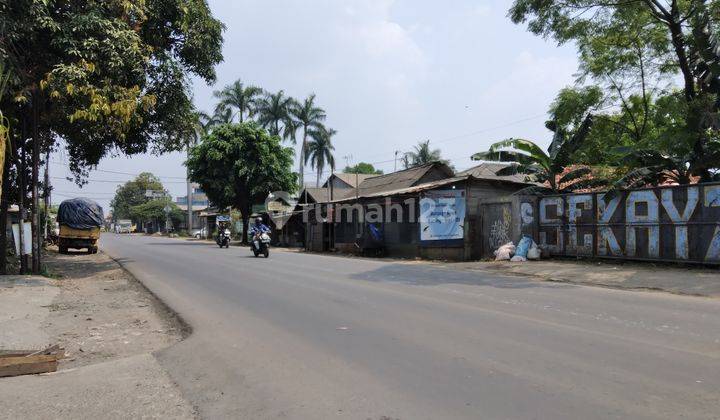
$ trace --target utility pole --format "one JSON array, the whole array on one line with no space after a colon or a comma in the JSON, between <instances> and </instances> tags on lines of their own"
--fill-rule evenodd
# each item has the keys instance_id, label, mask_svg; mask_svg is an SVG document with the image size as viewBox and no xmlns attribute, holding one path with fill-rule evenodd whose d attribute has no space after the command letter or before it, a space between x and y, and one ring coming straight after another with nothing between
<instances>
[{"instance_id":1,"label":"utility pole","mask_svg":"<svg viewBox=\"0 0 720 420\"><path fill-rule=\"evenodd\" d=\"M49 166L50 160L50 147L47 148L46 155L45 165L44 180L44 204L45 222L43 228L43 232L45 233L45 237L47 237L47 222L49 219L49 209L51 205L50 188Z\"/></svg>"},{"instance_id":2,"label":"utility pole","mask_svg":"<svg viewBox=\"0 0 720 420\"><path fill-rule=\"evenodd\" d=\"M190 174L189 167L186 167L187 175L187 220L188 218L187 227L187 233L192 236L193 223L192 218L192 214L193 212L192 207L193 205L192 188L190 180ZM190 142L188 142L187 156L190 157Z\"/></svg>"},{"instance_id":3,"label":"utility pole","mask_svg":"<svg viewBox=\"0 0 720 420\"><path fill-rule=\"evenodd\" d=\"M23 119L23 126L21 144L20 169L19 172L19 184L20 190L18 207L19 205L19 228L18 230L19 234L17 239L19 247L20 267L20 274L25 274L27 270L27 261L24 252L24 243L26 238L24 236L25 202L25 141L27 130L26 131L27 125L25 119Z\"/></svg>"}]
</instances>

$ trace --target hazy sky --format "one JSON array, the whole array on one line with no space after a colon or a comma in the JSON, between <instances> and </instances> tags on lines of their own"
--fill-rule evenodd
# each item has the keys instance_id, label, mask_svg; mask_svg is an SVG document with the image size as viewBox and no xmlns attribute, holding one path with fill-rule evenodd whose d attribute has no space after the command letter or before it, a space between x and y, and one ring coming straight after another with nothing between
<instances>
[{"instance_id":1,"label":"hazy sky","mask_svg":"<svg viewBox=\"0 0 720 420\"><path fill-rule=\"evenodd\" d=\"M274 91L284 89L286 93L300 99L313 92L328 115L327 124L339 131L334 140L336 164L340 168L345 166L345 156L352 155L352 161L377 162L376 166L388 172L393 170L394 150L409 151L418 141L427 139L460 170L474 165L468 157L497 140L512 136L532 139L547 145L551 135L543 126L549 104L560 88L572 84L577 65L574 49L569 46L561 47L528 33L523 25L514 25L506 16L510 1L459 0L210 0L213 13L225 23L224 62L217 67L218 81L212 88L197 80L194 87L196 106L202 110L211 111L215 103L211 92L237 79ZM124 156L104 159L82 189L60 178L69 175L61 152L52 157L51 172L55 189L53 202L80 195L95 199L106 209L118 184L145 170L159 175L173 196L185 195L183 154ZM315 179L315 175L307 173L306 181Z\"/></svg>"}]
</instances>

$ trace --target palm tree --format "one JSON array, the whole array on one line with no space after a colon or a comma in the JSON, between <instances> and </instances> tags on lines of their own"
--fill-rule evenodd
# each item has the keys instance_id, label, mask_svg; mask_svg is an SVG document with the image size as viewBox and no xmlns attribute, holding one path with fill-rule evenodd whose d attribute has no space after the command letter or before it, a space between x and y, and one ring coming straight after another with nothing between
<instances>
[{"instance_id":1,"label":"palm tree","mask_svg":"<svg viewBox=\"0 0 720 420\"><path fill-rule=\"evenodd\" d=\"M315 93L311 94L301 103L294 101L290 109L296 128L302 128L303 134L299 157L299 177L300 187L302 188L304 184L304 166L307 159L305 157L307 150L307 141L310 130L319 130L323 128L323 123L326 118L326 114L323 109L315 105Z\"/></svg>"},{"instance_id":2,"label":"palm tree","mask_svg":"<svg viewBox=\"0 0 720 420\"><path fill-rule=\"evenodd\" d=\"M203 111L199 111L195 113L196 122L195 120L196 130L196 143L201 139L209 134L214 124L213 116Z\"/></svg>"},{"instance_id":3,"label":"palm tree","mask_svg":"<svg viewBox=\"0 0 720 420\"><path fill-rule=\"evenodd\" d=\"M322 127L310 131L308 133L312 140L308 142L305 157L305 164L309 160L312 168L317 171L316 187L319 187L322 173L326 165L329 164L332 172L335 167L335 163L333 154L334 148L332 144L332 138L337 132L333 129L327 129Z\"/></svg>"},{"instance_id":4,"label":"palm tree","mask_svg":"<svg viewBox=\"0 0 720 420\"><path fill-rule=\"evenodd\" d=\"M259 97L263 92L261 88L254 86L245 86L239 79L232 84L225 86L222 90L214 92L214 96L220 100L220 104L227 108L233 108L238 110L236 114L241 124L247 111L247 117L251 117L256 112L256 108L258 104ZM231 119L235 119L233 114Z\"/></svg>"},{"instance_id":5,"label":"palm tree","mask_svg":"<svg viewBox=\"0 0 720 420\"><path fill-rule=\"evenodd\" d=\"M233 117L233 110L229 107L225 105L221 102L216 107L212 116L210 120L210 126L213 127L219 125L232 123Z\"/></svg>"},{"instance_id":6,"label":"palm tree","mask_svg":"<svg viewBox=\"0 0 720 420\"><path fill-rule=\"evenodd\" d=\"M567 139L566 133L560 129L551 121L546 123L546 127L555 133L547 154L535 143L528 140L512 138L497 142L491 145L487 151L474 154L471 158L476 160L512 163L511 165L498 171L496 175L526 174L526 180L541 183L548 183L550 190L554 193L572 192L578 189L600 186L606 184L605 180L594 178L588 178L592 173L591 168L584 166L572 167L571 154L578 150L583 141L589 133L592 123L592 116L588 115L571 139ZM535 193L548 189L540 186L533 186L519 191L523 193Z\"/></svg>"},{"instance_id":7,"label":"palm tree","mask_svg":"<svg viewBox=\"0 0 720 420\"><path fill-rule=\"evenodd\" d=\"M284 91L282 90L274 94L269 93L260 101L258 109L258 123L272 134L278 136L282 135L285 139L290 138L289 134L289 130L283 130L284 127L287 126L290 119L289 113L289 109L294 100L290 97L285 96Z\"/></svg>"},{"instance_id":8,"label":"palm tree","mask_svg":"<svg viewBox=\"0 0 720 420\"><path fill-rule=\"evenodd\" d=\"M414 151L408 152L403 156L402 161L406 169L409 168L418 166L433 162L440 162L449 165L449 161L441 158L441 153L440 149L430 149L429 140L419 143L414 147Z\"/></svg>"}]
</instances>

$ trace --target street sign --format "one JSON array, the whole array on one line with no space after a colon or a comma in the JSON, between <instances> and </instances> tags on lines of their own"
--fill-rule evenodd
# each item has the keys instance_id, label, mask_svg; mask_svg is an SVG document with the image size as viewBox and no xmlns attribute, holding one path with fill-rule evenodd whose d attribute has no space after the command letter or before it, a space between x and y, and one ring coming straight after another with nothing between
<instances>
[{"instance_id":1,"label":"street sign","mask_svg":"<svg viewBox=\"0 0 720 420\"><path fill-rule=\"evenodd\" d=\"M165 196L165 192L163 191L150 190L146 190L145 195L146 197L151 198L161 198Z\"/></svg>"}]
</instances>

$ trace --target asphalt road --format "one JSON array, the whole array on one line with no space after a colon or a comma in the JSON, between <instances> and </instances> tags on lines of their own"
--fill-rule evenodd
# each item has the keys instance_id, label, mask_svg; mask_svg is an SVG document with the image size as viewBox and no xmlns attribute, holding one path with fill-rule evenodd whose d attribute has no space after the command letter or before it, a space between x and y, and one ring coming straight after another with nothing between
<instances>
[{"instance_id":1,"label":"asphalt road","mask_svg":"<svg viewBox=\"0 0 720 420\"><path fill-rule=\"evenodd\" d=\"M155 355L204 418L374 419L643 419L720 419L720 300L657 293L621 291L454 270L420 263L345 258L273 250L269 260L253 258L247 248L220 249L212 244L163 238L106 234L101 239L101 248L119 261L193 327L193 334L186 340Z\"/></svg>"}]
</instances>

